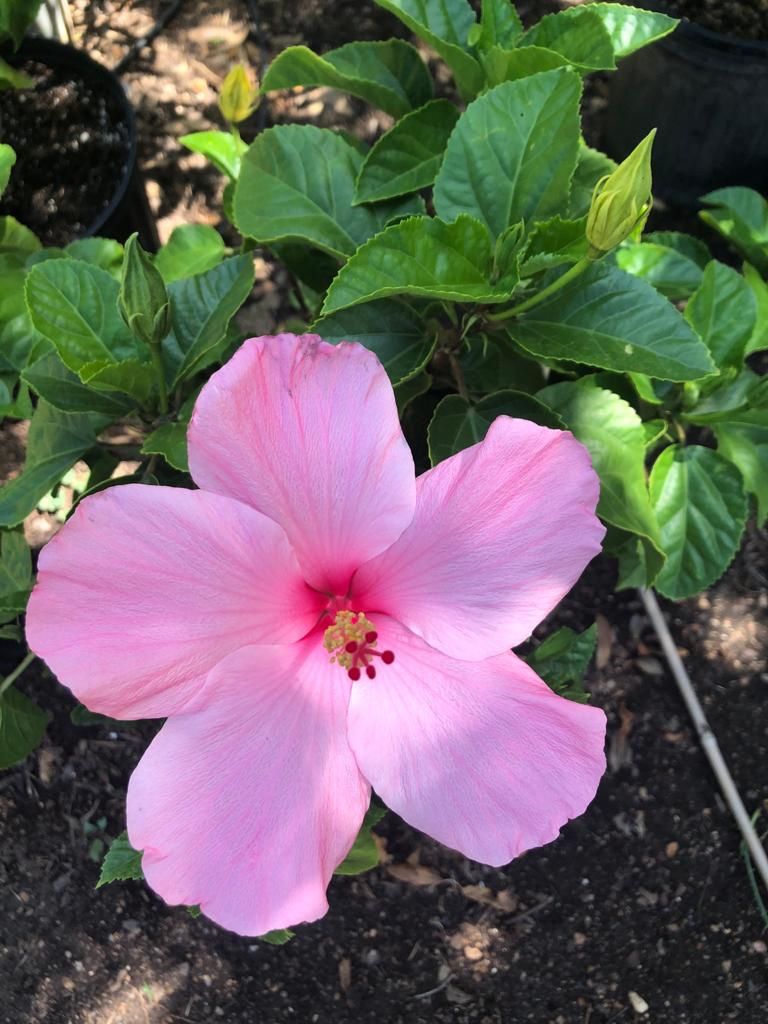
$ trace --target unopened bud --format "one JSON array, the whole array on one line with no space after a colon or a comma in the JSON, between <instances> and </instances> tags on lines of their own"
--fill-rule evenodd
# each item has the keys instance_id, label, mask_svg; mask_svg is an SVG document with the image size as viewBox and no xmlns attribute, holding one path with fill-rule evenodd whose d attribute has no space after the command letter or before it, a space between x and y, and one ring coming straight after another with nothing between
<instances>
[{"instance_id":1,"label":"unopened bud","mask_svg":"<svg viewBox=\"0 0 768 1024\"><path fill-rule=\"evenodd\" d=\"M133 233L126 243L119 297L119 306L122 317L136 337L149 346L159 345L171 330L171 311L169 298L164 281L148 254L140 245L137 234Z\"/></svg>"},{"instance_id":2,"label":"unopened bud","mask_svg":"<svg viewBox=\"0 0 768 1024\"><path fill-rule=\"evenodd\" d=\"M591 255L597 257L613 249L628 237L649 212L652 198L651 149L656 130L655 128L613 172L599 181L595 187L587 220L586 235L591 247Z\"/></svg>"},{"instance_id":3,"label":"unopened bud","mask_svg":"<svg viewBox=\"0 0 768 1024\"><path fill-rule=\"evenodd\" d=\"M259 87L254 83L248 70L244 65L239 64L232 67L224 80L219 97L219 108L226 121L231 124L237 124L247 119L254 111L258 105L259 99Z\"/></svg>"}]
</instances>

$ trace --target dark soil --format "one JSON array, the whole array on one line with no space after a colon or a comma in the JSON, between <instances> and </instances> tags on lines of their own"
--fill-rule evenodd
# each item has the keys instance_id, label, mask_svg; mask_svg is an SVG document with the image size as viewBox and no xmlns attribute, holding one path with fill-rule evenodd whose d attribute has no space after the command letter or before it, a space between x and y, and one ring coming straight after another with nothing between
<instances>
[{"instance_id":1,"label":"dark soil","mask_svg":"<svg viewBox=\"0 0 768 1024\"><path fill-rule=\"evenodd\" d=\"M85 234L113 198L117 186L123 179L129 151L128 128L111 98L89 82L74 78L69 70L50 68L33 61L23 61L17 66L36 81L33 89L0 91L0 139L14 148L17 158L8 187L0 202L0 214L12 215L38 235L45 245L64 245Z\"/></svg>"},{"instance_id":2,"label":"dark soil","mask_svg":"<svg viewBox=\"0 0 768 1024\"><path fill-rule=\"evenodd\" d=\"M670 14L687 19L710 30L727 35L756 40L768 41L768 0L662 0L651 6L667 9ZM640 0L630 0L636 6L647 6Z\"/></svg>"},{"instance_id":3,"label":"dark soil","mask_svg":"<svg viewBox=\"0 0 768 1024\"><path fill-rule=\"evenodd\" d=\"M379 826L384 864L366 876L333 880L330 913L322 922L301 928L290 945L274 947L223 932L208 922L164 906L140 883L117 883L95 892L98 867L92 839L117 834L123 827L125 783L154 729L151 723L127 730L73 727L67 715L72 701L43 674L29 672L21 686L55 712L43 749L0 781L1 1019L9 1024L155 1024L229 1022L345 1024L604 1024L637 1021L659 1024L764 1024L768 1012L767 935L750 887L736 833L635 595L611 595L611 567L598 561L552 619L582 629L598 614L601 629L600 664L588 677L594 701L609 714L608 770L594 805L552 845L531 852L501 871L481 867L415 833L391 814ZM768 755L765 568L768 545L764 534L752 533L734 567L707 597L668 609L673 630L750 811L765 807ZM478 883L500 894L496 908L473 899Z\"/></svg>"}]
</instances>

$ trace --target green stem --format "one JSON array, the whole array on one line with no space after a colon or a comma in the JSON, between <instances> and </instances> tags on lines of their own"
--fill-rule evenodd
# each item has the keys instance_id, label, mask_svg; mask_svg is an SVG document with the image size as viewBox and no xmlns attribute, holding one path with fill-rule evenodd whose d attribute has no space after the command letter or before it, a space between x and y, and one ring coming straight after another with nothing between
<instances>
[{"instance_id":1,"label":"green stem","mask_svg":"<svg viewBox=\"0 0 768 1024\"><path fill-rule=\"evenodd\" d=\"M30 651L21 662L0 684L0 697L7 690L26 669L36 657L34 653Z\"/></svg>"},{"instance_id":2,"label":"green stem","mask_svg":"<svg viewBox=\"0 0 768 1024\"><path fill-rule=\"evenodd\" d=\"M152 359L156 372L159 396L159 411L161 415L166 415L169 411L169 401L164 369L162 359L160 346L152 344L151 349Z\"/></svg>"},{"instance_id":3,"label":"green stem","mask_svg":"<svg viewBox=\"0 0 768 1024\"><path fill-rule=\"evenodd\" d=\"M593 264L594 260L588 257L583 257L567 271L551 284L535 295L515 306L495 314L486 314L486 320L493 323L498 323L511 319L544 301L563 288Z\"/></svg>"}]
</instances>

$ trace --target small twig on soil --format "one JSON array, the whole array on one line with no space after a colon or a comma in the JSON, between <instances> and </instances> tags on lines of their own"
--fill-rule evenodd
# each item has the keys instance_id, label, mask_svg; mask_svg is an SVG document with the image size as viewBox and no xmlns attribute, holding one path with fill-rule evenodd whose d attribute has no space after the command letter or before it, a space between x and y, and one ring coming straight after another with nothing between
<instances>
[{"instance_id":1,"label":"small twig on soil","mask_svg":"<svg viewBox=\"0 0 768 1024\"><path fill-rule=\"evenodd\" d=\"M538 912L554 902L554 896L549 896L544 898L528 910L519 913L508 919L506 923L509 924L513 924L517 922L531 917Z\"/></svg>"},{"instance_id":2,"label":"small twig on soil","mask_svg":"<svg viewBox=\"0 0 768 1024\"><path fill-rule=\"evenodd\" d=\"M768 856L757 834L732 777L677 649L655 595L653 591L640 588L639 593L659 640L668 663L698 734L701 744L719 784L727 804L740 830L758 873L768 892Z\"/></svg>"},{"instance_id":3,"label":"small twig on soil","mask_svg":"<svg viewBox=\"0 0 768 1024\"><path fill-rule=\"evenodd\" d=\"M455 975L452 971L435 987L422 993L415 994L409 998L413 1000L418 999L426 999L440 992L444 989L454 980Z\"/></svg>"}]
</instances>

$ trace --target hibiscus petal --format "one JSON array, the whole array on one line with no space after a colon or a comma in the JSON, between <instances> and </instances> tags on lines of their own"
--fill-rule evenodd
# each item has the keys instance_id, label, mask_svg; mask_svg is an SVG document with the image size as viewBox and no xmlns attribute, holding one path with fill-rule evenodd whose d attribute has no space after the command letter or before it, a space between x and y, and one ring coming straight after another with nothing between
<instances>
[{"instance_id":1,"label":"hibiscus petal","mask_svg":"<svg viewBox=\"0 0 768 1024\"><path fill-rule=\"evenodd\" d=\"M222 496L170 487L123 485L85 498L71 520L40 554L38 580L27 611L27 639L32 650L45 660L62 683L92 710L119 718L161 717L179 710L195 697L211 668L226 655L247 644L291 642L306 634L318 622L318 596L303 583L296 559L282 530L271 520L247 506Z\"/></svg>"},{"instance_id":2,"label":"hibiscus petal","mask_svg":"<svg viewBox=\"0 0 768 1024\"><path fill-rule=\"evenodd\" d=\"M433 649L398 623L381 616L376 619L380 647L394 650L395 662L378 670L375 680L364 678L353 685L349 716L349 740L361 771L387 805L413 826L471 858L497 867L526 851L554 840L567 820L582 813L593 798L606 763L604 755L605 717L601 710L559 698L514 654L508 653L479 662L459 662Z\"/></svg>"},{"instance_id":3,"label":"hibiscus petal","mask_svg":"<svg viewBox=\"0 0 768 1024\"><path fill-rule=\"evenodd\" d=\"M594 514L599 494L599 483L585 448L570 433L543 428L528 421L498 417L484 441L457 454L418 478L416 512L410 525L390 549L361 568L353 581L354 606L392 615L437 648L454 657L473 660L500 653L521 642L575 583L587 563L598 553L605 530Z\"/></svg>"},{"instance_id":4,"label":"hibiscus petal","mask_svg":"<svg viewBox=\"0 0 768 1024\"><path fill-rule=\"evenodd\" d=\"M370 789L360 774L345 735L350 682L321 648L321 634L293 646L243 648L214 668L204 692L210 703L200 710L169 719L148 749L131 778L127 798L128 833L133 846L144 851L142 866L149 885L169 904L199 904L204 914L224 927L244 935L258 935L322 917L328 907L325 891L333 871L354 842L369 802Z\"/></svg>"},{"instance_id":5,"label":"hibiscus petal","mask_svg":"<svg viewBox=\"0 0 768 1024\"><path fill-rule=\"evenodd\" d=\"M283 335L249 340L208 382L198 398L189 430L189 460L193 477L200 487L245 501L282 525L298 556L308 582L324 592L345 594L352 573L360 564L387 548L411 521L415 502L413 459L400 429L392 387L377 358L358 344L332 346L313 335Z\"/></svg>"}]
</instances>

